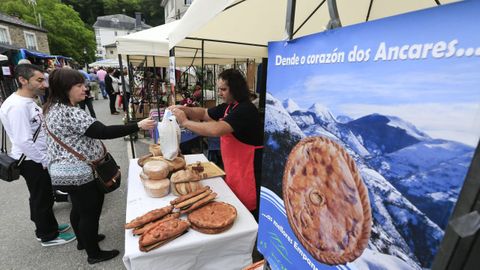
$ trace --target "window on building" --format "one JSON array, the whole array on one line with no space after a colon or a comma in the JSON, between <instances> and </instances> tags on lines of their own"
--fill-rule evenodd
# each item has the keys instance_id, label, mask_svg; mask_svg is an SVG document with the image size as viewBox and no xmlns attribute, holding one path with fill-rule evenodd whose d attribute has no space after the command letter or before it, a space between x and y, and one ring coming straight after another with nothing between
<instances>
[{"instance_id":1,"label":"window on building","mask_svg":"<svg viewBox=\"0 0 480 270\"><path fill-rule=\"evenodd\" d=\"M114 52L113 50L112 50L110 50L110 54L112 54L113 56Z\"/></svg>"},{"instance_id":2,"label":"window on building","mask_svg":"<svg viewBox=\"0 0 480 270\"><path fill-rule=\"evenodd\" d=\"M114 36L117 36L117 31L114 31Z\"/></svg>"},{"instance_id":3,"label":"window on building","mask_svg":"<svg viewBox=\"0 0 480 270\"><path fill-rule=\"evenodd\" d=\"M24 35L27 49L38 50L37 41L35 33L29 32L24 31Z\"/></svg>"},{"instance_id":4,"label":"window on building","mask_svg":"<svg viewBox=\"0 0 480 270\"><path fill-rule=\"evenodd\" d=\"M10 44L10 38L9 31L7 27L0 26L0 44Z\"/></svg>"},{"instance_id":5,"label":"window on building","mask_svg":"<svg viewBox=\"0 0 480 270\"><path fill-rule=\"evenodd\" d=\"M188 6L192 4L193 0L185 0L184 2L186 6Z\"/></svg>"}]
</instances>

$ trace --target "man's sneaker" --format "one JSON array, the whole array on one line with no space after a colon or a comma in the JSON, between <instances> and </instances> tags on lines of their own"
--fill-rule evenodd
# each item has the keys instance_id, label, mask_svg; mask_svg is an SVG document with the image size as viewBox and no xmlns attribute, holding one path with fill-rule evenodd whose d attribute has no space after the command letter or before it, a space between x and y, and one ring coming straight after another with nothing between
<instances>
[{"instance_id":1,"label":"man's sneaker","mask_svg":"<svg viewBox=\"0 0 480 270\"><path fill-rule=\"evenodd\" d=\"M59 223L58 228L59 233L62 233L67 231L72 227L68 224L60 224Z\"/></svg>"},{"instance_id":2,"label":"man's sneaker","mask_svg":"<svg viewBox=\"0 0 480 270\"><path fill-rule=\"evenodd\" d=\"M76 238L75 234L71 233L60 233L57 238L54 239L49 241L43 242L41 242L41 245L45 247L46 247L65 244L71 242L75 240Z\"/></svg>"},{"instance_id":3,"label":"man's sneaker","mask_svg":"<svg viewBox=\"0 0 480 270\"><path fill-rule=\"evenodd\" d=\"M59 224L58 227L58 232L61 233L68 231L71 227L69 224ZM36 241L41 241L41 238L37 238L39 237L35 238L38 240Z\"/></svg>"}]
</instances>

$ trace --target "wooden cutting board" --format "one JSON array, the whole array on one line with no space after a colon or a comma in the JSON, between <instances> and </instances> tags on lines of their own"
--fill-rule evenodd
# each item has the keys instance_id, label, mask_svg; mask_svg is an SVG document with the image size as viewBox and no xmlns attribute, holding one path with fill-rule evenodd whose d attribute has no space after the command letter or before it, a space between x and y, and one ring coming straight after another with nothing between
<instances>
[{"instance_id":1,"label":"wooden cutting board","mask_svg":"<svg viewBox=\"0 0 480 270\"><path fill-rule=\"evenodd\" d=\"M212 162L202 162L200 163L204 170L203 172L200 172L201 178L204 179L215 177L220 177L225 175L225 172L214 163ZM188 168L193 168L191 167L197 166L197 163L195 163L187 165Z\"/></svg>"}]
</instances>

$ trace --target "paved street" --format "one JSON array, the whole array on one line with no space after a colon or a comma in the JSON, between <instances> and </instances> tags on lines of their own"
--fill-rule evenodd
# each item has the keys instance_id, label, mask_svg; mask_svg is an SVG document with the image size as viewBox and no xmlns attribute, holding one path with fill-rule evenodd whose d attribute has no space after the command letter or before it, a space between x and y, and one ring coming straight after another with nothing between
<instances>
[{"instance_id":1,"label":"paved street","mask_svg":"<svg viewBox=\"0 0 480 270\"><path fill-rule=\"evenodd\" d=\"M122 138L105 141L106 146L122 169L122 187L114 192L106 195L100 222L100 233L106 234L106 239L100 243L101 249L118 249L121 253L117 258L91 266L87 264L87 256L85 251L78 251L76 247L77 241L65 245L50 247L42 247L35 238L34 225L29 218L28 193L24 179L9 183L0 180L0 238L2 242L0 246L0 254L1 260L0 269L124 269L122 258L124 251L124 230L126 202L126 192L128 169L128 161L130 157L130 144ZM108 100L101 99L94 102L95 111L99 120L107 125L122 123L122 115L110 115L108 107ZM59 223L69 223L70 203L66 202L55 203L54 210ZM139 143L137 155L146 152L146 144Z\"/></svg>"}]
</instances>

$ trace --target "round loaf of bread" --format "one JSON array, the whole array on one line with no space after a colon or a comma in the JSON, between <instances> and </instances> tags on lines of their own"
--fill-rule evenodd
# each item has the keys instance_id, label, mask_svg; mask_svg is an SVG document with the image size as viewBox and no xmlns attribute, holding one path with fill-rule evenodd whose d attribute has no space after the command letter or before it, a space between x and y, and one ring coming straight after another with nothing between
<instances>
[{"instance_id":1,"label":"round loaf of bread","mask_svg":"<svg viewBox=\"0 0 480 270\"><path fill-rule=\"evenodd\" d=\"M186 162L184 158L180 157L177 157L170 161L170 165L174 168L171 170L175 172L184 169L186 166Z\"/></svg>"},{"instance_id":2,"label":"round loaf of bread","mask_svg":"<svg viewBox=\"0 0 480 270\"><path fill-rule=\"evenodd\" d=\"M150 144L149 147L149 152L154 156L162 156L161 147L160 149L160 144Z\"/></svg>"},{"instance_id":3,"label":"round loaf of bread","mask_svg":"<svg viewBox=\"0 0 480 270\"><path fill-rule=\"evenodd\" d=\"M139 157L139 160L138 158L137 164L141 167L143 167L146 162L147 162L153 157L152 154L146 154L146 155Z\"/></svg>"},{"instance_id":4,"label":"round loaf of bread","mask_svg":"<svg viewBox=\"0 0 480 270\"><path fill-rule=\"evenodd\" d=\"M203 187L202 186L199 181L194 181L192 182L187 182L177 183L171 182L171 185L172 193L177 196L185 195L189 193L197 190Z\"/></svg>"},{"instance_id":5,"label":"round loaf of bread","mask_svg":"<svg viewBox=\"0 0 480 270\"><path fill-rule=\"evenodd\" d=\"M231 228L237 216L237 212L235 207L227 203L221 202L211 202L206 205L200 208L195 210L188 215L188 219L192 226L192 228L203 233L212 234L220 233L227 230Z\"/></svg>"},{"instance_id":6,"label":"round loaf of bread","mask_svg":"<svg viewBox=\"0 0 480 270\"><path fill-rule=\"evenodd\" d=\"M143 172L144 171L140 172L140 179L142 182L142 184L145 180L149 180L148 176L143 173Z\"/></svg>"},{"instance_id":7,"label":"round loaf of bread","mask_svg":"<svg viewBox=\"0 0 480 270\"><path fill-rule=\"evenodd\" d=\"M170 171L170 167L168 163L167 163L163 161L153 160L145 163L143 167L143 173L147 176L149 180L158 180L167 178L168 175Z\"/></svg>"},{"instance_id":8,"label":"round loaf of bread","mask_svg":"<svg viewBox=\"0 0 480 270\"><path fill-rule=\"evenodd\" d=\"M171 182L177 183L186 182L197 181L201 180L201 178L200 174L196 171L190 170L191 169L187 169L183 170L180 170L173 173L170 178Z\"/></svg>"},{"instance_id":9,"label":"round loaf of bread","mask_svg":"<svg viewBox=\"0 0 480 270\"><path fill-rule=\"evenodd\" d=\"M157 198L163 197L169 194L170 185L170 181L167 179L164 179L160 180L144 180L143 182L144 188L148 196L152 197Z\"/></svg>"}]
</instances>

